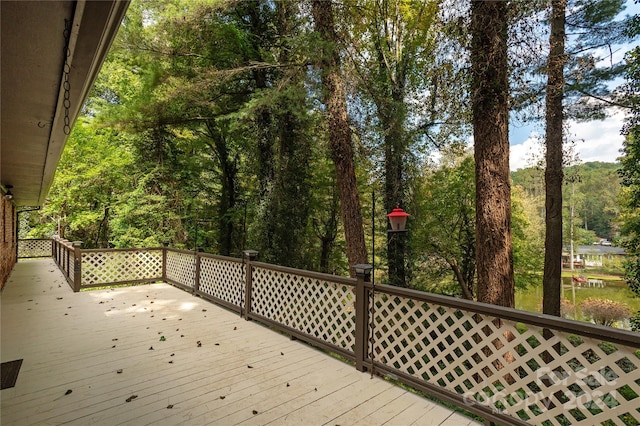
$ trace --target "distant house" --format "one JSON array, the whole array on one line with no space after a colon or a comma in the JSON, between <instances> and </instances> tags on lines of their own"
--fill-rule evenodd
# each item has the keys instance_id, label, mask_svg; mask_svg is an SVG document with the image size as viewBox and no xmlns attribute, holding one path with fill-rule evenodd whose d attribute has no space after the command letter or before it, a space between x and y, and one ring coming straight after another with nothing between
<instances>
[{"instance_id":1,"label":"distant house","mask_svg":"<svg viewBox=\"0 0 640 426\"><path fill-rule=\"evenodd\" d=\"M624 260L626 253L623 248L604 245L582 245L574 247L574 268L598 268L612 265ZM562 262L564 268L570 268L570 252L568 247L563 247Z\"/></svg>"}]
</instances>

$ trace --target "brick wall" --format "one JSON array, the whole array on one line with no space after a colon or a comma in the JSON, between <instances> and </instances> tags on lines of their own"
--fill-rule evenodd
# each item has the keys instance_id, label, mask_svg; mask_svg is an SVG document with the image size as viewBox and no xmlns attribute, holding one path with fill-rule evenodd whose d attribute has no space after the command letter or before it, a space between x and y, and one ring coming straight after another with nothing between
<instances>
[{"instance_id":1,"label":"brick wall","mask_svg":"<svg viewBox=\"0 0 640 426\"><path fill-rule=\"evenodd\" d=\"M16 250L17 244L16 225L17 215L15 205L11 202L6 200L0 193L0 282L0 288L3 288L13 267L16 262Z\"/></svg>"}]
</instances>

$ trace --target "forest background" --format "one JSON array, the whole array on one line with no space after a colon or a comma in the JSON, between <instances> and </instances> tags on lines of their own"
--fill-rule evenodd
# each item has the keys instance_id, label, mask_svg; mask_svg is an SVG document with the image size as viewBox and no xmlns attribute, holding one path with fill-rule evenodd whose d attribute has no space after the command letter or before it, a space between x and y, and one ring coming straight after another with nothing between
<instances>
[{"instance_id":1,"label":"forest background","mask_svg":"<svg viewBox=\"0 0 640 426\"><path fill-rule=\"evenodd\" d=\"M170 241L172 246L236 256L246 249L259 250L261 261L343 275L349 272L335 163L332 159L319 63L327 42L318 36L310 2L134 0L90 97L68 141L46 204L40 212L21 216L22 237L59 236L82 241L84 247L151 247ZM342 61L356 178L369 262L376 264L378 282L388 282L389 247L400 248L404 286L459 296L475 285L475 182L473 153L468 143L471 126L469 58L469 4L462 1L370 1L335 2L335 25ZM625 75L634 88L629 64L637 64L637 48L620 63L609 64L606 48L630 42L636 34L631 26L638 18L621 19L624 2L613 0L569 2L569 15L576 18L567 72L566 109L571 118L583 120L603 119L612 103L628 109L634 90L612 89L608 83ZM567 140L563 214L565 227L574 226L574 244L590 244L602 238L623 243L630 216L638 215L622 185L619 163L582 163L571 153L572 141ZM539 122L544 116L544 66L548 52L548 1L516 2L510 13L510 108L522 122ZM544 247L544 165L532 160L531 167L512 173L512 225L516 287L535 286L542 282ZM406 235L387 235L386 215L397 203L412 215ZM607 38L595 40L579 33L579 18L606 29Z\"/></svg>"}]
</instances>

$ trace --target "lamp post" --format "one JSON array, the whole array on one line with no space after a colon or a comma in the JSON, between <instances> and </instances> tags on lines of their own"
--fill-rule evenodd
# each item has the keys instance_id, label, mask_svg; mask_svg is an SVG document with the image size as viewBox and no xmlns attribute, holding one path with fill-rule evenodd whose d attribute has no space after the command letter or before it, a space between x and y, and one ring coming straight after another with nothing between
<instances>
[{"instance_id":1,"label":"lamp post","mask_svg":"<svg viewBox=\"0 0 640 426\"><path fill-rule=\"evenodd\" d=\"M398 206L390 213L385 216L389 219L391 229L388 230L389 233L397 233L406 232L406 225L407 219L410 215Z\"/></svg>"},{"instance_id":2,"label":"lamp post","mask_svg":"<svg viewBox=\"0 0 640 426\"><path fill-rule=\"evenodd\" d=\"M411 215L398 206L385 216L388 218L390 227L387 231L389 238L392 238L394 234L401 234L407 231L406 226L407 220ZM375 218L376 214L375 205L376 200L374 191L372 191L372 263L372 269L371 274L373 283L375 283ZM395 241L397 248L397 241Z\"/></svg>"},{"instance_id":3,"label":"lamp post","mask_svg":"<svg viewBox=\"0 0 640 426\"><path fill-rule=\"evenodd\" d=\"M398 206L385 216L389 219L388 240L388 252L389 274L390 284L405 287L406 285L404 258L404 241L398 241L401 235L406 232L406 226L407 220L410 215ZM393 250L390 250L390 244L393 244Z\"/></svg>"}]
</instances>

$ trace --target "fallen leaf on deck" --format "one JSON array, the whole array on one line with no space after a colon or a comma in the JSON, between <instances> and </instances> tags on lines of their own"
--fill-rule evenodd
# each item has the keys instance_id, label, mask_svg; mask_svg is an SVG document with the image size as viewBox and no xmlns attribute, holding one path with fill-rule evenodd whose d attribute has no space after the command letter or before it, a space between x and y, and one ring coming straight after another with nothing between
<instances>
[{"instance_id":1,"label":"fallen leaf on deck","mask_svg":"<svg viewBox=\"0 0 640 426\"><path fill-rule=\"evenodd\" d=\"M225 399L227 397L223 395L219 397L221 400Z\"/></svg>"},{"instance_id":2,"label":"fallen leaf on deck","mask_svg":"<svg viewBox=\"0 0 640 426\"><path fill-rule=\"evenodd\" d=\"M165 336L161 336L160 339L160 341L166 341L166 340Z\"/></svg>"},{"instance_id":3,"label":"fallen leaf on deck","mask_svg":"<svg viewBox=\"0 0 640 426\"><path fill-rule=\"evenodd\" d=\"M65 394L66 395L68 395L72 393L73 391L70 389L66 391Z\"/></svg>"},{"instance_id":4,"label":"fallen leaf on deck","mask_svg":"<svg viewBox=\"0 0 640 426\"><path fill-rule=\"evenodd\" d=\"M252 412L255 416L256 414L257 416L258 412L257 410L253 410Z\"/></svg>"},{"instance_id":5,"label":"fallen leaf on deck","mask_svg":"<svg viewBox=\"0 0 640 426\"><path fill-rule=\"evenodd\" d=\"M237 330L237 326L236 328L235 326L233 330Z\"/></svg>"},{"instance_id":6,"label":"fallen leaf on deck","mask_svg":"<svg viewBox=\"0 0 640 426\"><path fill-rule=\"evenodd\" d=\"M150 350L154 350L153 346L152 346L148 349Z\"/></svg>"},{"instance_id":7,"label":"fallen leaf on deck","mask_svg":"<svg viewBox=\"0 0 640 426\"><path fill-rule=\"evenodd\" d=\"M55 299L60 300L64 299L62 298L64 297L58 297Z\"/></svg>"},{"instance_id":8,"label":"fallen leaf on deck","mask_svg":"<svg viewBox=\"0 0 640 426\"><path fill-rule=\"evenodd\" d=\"M135 395L133 395L129 397L126 400L126 402L131 402L132 400L137 398L139 396Z\"/></svg>"},{"instance_id":9,"label":"fallen leaf on deck","mask_svg":"<svg viewBox=\"0 0 640 426\"><path fill-rule=\"evenodd\" d=\"M250 369L254 368L250 365L248 365L248 368Z\"/></svg>"},{"instance_id":10,"label":"fallen leaf on deck","mask_svg":"<svg viewBox=\"0 0 640 426\"><path fill-rule=\"evenodd\" d=\"M197 341L197 347L201 347L202 345L201 341Z\"/></svg>"},{"instance_id":11,"label":"fallen leaf on deck","mask_svg":"<svg viewBox=\"0 0 640 426\"><path fill-rule=\"evenodd\" d=\"M124 371L122 369L118 369L116 372L118 374L120 374Z\"/></svg>"},{"instance_id":12,"label":"fallen leaf on deck","mask_svg":"<svg viewBox=\"0 0 640 426\"><path fill-rule=\"evenodd\" d=\"M172 360L167 363L173 364L173 360Z\"/></svg>"},{"instance_id":13,"label":"fallen leaf on deck","mask_svg":"<svg viewBox=\"0 0 640 426\"><path fill-rule=\"evenodd\" d=\"M175 406L173 404L169 404L167 407L167 409L171 409Z\"/></svg>"}]
</instances>

